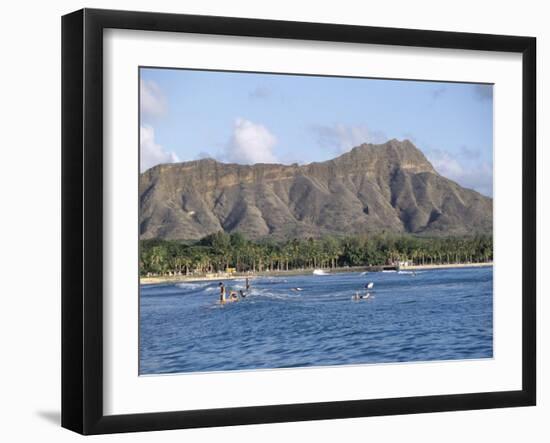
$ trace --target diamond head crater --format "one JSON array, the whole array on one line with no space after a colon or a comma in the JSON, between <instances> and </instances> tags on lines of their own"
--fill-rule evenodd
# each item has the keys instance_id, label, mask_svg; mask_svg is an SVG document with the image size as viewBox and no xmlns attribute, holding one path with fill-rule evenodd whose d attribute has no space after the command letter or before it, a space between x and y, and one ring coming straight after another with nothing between
<instances>
[{"instance_id":1,"label":"diamond head crater","mask_svg":"<svg viewBox=\"0 0 550 443\"><path fill-rule=\"evenodd\" d=\"M464 188L437 173L424 154L409 141L392 140L381 145L363 144L340 156L328 161L303 165L259 164L252 165L228 164L209 159L181 163L157 165L140 175L140 239L198 239L218 231L239 232L252 240L271 236L278 239L318 237L329 234L337 235L385 232L430 235L463 235L475 233L490 233L492 229L492 199L472 190Z\"/></svg>"}]
</instances>

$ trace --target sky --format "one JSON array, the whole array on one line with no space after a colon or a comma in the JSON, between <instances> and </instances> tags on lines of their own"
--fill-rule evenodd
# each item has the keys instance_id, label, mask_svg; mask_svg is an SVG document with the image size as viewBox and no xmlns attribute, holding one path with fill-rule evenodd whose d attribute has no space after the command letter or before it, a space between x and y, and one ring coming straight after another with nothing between
<instances>
[{"instance_id":1,"label":"sky","mask_svg":"<svg viewBox=\"0 0 550 443\"><path fill-rule=\"evenodd\" d=\"M492 197L493 186L493 85L361 78L333 77L149 68L140 68L140 158L142 171L160 163L187 161L210 157L221 161L245 164L264 163L302 164L331 159L362 143L382 143L391 139L409 139L427 156L438 172L461 185Z\"/></svg>"}]
</instances>

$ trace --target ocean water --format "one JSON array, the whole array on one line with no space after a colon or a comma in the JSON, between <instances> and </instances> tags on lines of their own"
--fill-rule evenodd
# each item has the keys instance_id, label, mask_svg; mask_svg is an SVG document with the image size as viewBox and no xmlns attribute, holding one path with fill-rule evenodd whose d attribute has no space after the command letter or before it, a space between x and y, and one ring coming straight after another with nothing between
<instances>
[{"instance_id":1,"label":"ocean water","mask_svg":"<svg viewBox=\"0 0 550 443\"><path fill-rule=\"evenodd\" d=\"M236 303L219 305L218 281L171 284L142 285L140 293L140 374L154 374L339 365L354 364L489 358L493 356L493 267L417 271L416 275L410 272L357 273L251 278L252 287L248 297ZM368 281L375 283L368 300L353 301L352 296L357 290L362 294ZM227 288L244 290L245 280L224 280Z\"/></svg>"}]
</instances>

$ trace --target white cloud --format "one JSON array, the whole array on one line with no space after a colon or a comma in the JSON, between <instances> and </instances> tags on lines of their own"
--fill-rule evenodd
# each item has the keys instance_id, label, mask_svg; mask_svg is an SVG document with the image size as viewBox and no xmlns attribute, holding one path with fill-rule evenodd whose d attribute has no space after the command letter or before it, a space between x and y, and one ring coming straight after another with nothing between
<instances>
[{"instance_id":1,"label":"white cloud","mask_svg":"<svg viewBox=\"0 0 550 443\"><path fill-rule=\"evenodd\" d=\"M463 166L459 163L457 159L449 153L445 151L437 150L433 150L427 154L432 164L437 171L442 175L446 177L454 180L464 174L464 170Z\"/></svg>"},{"instance_id":2,"label":"white cloud","mask_svg":"<svg viewBox=\"0 0 550 443\"><path fill-rule=\"evenodd\" d=\"M177 155L173 152L166 151L163 147L155 142L155 137L154 128L148 125L142 125L140 128L140 168L142 172L158 164L179 162Z\"/></svg>"},{"instance_id":3,"label":"white cloud","mask_svg":"<svg viewBox=\"0 0 550 443\"><path fill-rule=\"evenodd\" d=\"M164 115L167 110L167 100L157 83L151 80L142 80L140 82L140 103L141 113L143 117L158 117Z\"/></svg>"},{"instance_id":4,"label":"white cloud","mask_svg":"<svg viewBox=\"0 0 550 443\"><path fill-rule=\"evenodd\" d=\"M364 143L384 143L388 138L383 132L370 130L367 125L358 125L350 126L342 124L334 124L332 125L321 125L313 126L312 130L317 139L318 144L324 149L328 149L338 154L346 152L355 147Z\"/></svg>"},{"instance_id":5,"label":"white cloud","mask_svg":"<svg viewBox=\"0 0 550 443\"><path fill-rule=\"evenodd\" d=\"M234 125L233 134L224 154L223 157L226 161L244 164L267 163L277 163L278 161L272 150L277 142L276 137L264 126L242 118L236 118Z\"/></svg>"},{"instance_id":6,"label":"white cloud","mask_svg":"<svg viewBox=\"0 0 550 443\"><path fill-rule=\"evenodd\" d=\"M432 150L425 152L428 158L438 173L445 177L450 179L467 188L475 190L487 196L492 196L493 192L493 169L491 163L479 160L479 152L463 147L459 154L453 154L447 151L439 150Z\"/></svg>"}]
</instances>

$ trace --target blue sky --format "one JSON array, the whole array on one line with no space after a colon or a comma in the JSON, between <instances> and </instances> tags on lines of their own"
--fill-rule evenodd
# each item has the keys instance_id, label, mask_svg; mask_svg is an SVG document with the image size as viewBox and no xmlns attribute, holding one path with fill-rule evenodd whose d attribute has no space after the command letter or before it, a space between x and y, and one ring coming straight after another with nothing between
<instances>
[{"instance_id":1,"label":"blue sky","mask_svg":"<svg viewBox=\"0 0 550 443\"><path fill-rule=\"evenodd\" d=\"M382 143L389 139L409 139L426 154L438 172L464 186L492 197L493 103L492 86L476 84L264 74L141 68L140 107L141 162L142 171L159 163L194 160L208 156L225 162L250 163L306 163L330 159L362 143Z\"/></svg>"}]
</instances>

